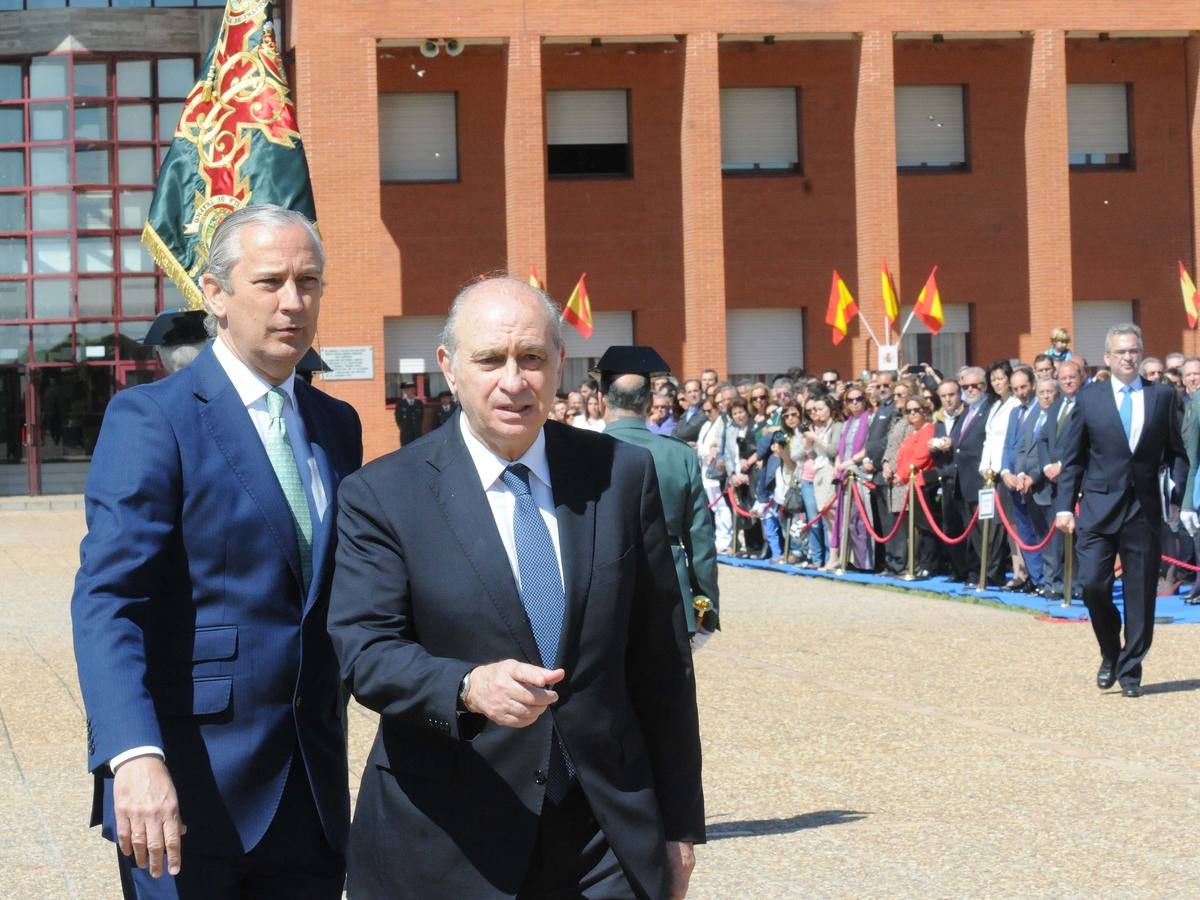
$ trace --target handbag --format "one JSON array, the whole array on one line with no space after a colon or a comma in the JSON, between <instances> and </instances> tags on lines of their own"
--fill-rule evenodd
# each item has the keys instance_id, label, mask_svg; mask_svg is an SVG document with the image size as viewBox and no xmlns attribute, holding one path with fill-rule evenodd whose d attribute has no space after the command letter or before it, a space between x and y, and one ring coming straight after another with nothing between
<instances>
[{"instance_id":1,"label":"handbag","mask_svg":"<svg viewBox=\"0 0 1200 900\"><path fill-rule=\"evenodd\" d=\"M802 512L804 509L804 501L802 489L802 481L798 476L793 478L786 491L783 505L786 510L790 512Z\"/></svg>"}]
</instances>

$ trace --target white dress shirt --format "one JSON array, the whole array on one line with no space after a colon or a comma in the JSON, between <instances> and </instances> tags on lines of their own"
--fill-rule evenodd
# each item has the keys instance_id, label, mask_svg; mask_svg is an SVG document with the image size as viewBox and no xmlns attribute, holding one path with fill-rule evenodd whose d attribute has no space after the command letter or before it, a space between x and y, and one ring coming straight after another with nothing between
<instances>
[{"instance_id":1,"label":"white dress shirt","mask_svg":"<svg viewBox=\"0 0 1200 900\"><path fill-rule=\"evenodd\" d=\"M280 387L286 396L283 413L286 430L300 473L314 521L322 521L328 508L328 499L309 445L306 430L294 400L294 371ZM213 342L214 356L230 379L245 407L264 447L270 419L266 399L267 394L273 387L252 370L233 353L219 336ZM136 757L151 755L166 758L163 749L148 745L129 749L113 756L109 763L110 769L114 771L123 763Z\"/></svg>"},{"instance_id":2,"label":"white dress shirt","mask_svg":"<svg viewBox=\"0 0 1200 900\"><path fill-rule=\"evenodd\" d=\"M544 431L540 429L533 444L517 460L506 460L487 447L472 431L467 417L464 413L459 417L464 443L478 473L517 586L519 591L521 583L514 528L515 496L500 478L504 470L513 463L521 463L529 469L530 490L549 532L558 564L560 580L564 577L556 512L545 445Z\"/></svg>"},{"instance_id":3,"label":"white dress shirt","mask_svg":"<svg viewBox=\"0 0 1200 900\"><path fill-rule=\"evenodd\" d=\"M1131 383L1132 417L1129 439L1129 448L1132 453L1140 438L1144 422L1145 412L1145 401L1144 384L1140 376L1135 376ZM1119 413L1124 397L1122 390L1124 386L1116 377L1108 379L1112 388L1114 400Z\"/></svg>"}]
</instances>

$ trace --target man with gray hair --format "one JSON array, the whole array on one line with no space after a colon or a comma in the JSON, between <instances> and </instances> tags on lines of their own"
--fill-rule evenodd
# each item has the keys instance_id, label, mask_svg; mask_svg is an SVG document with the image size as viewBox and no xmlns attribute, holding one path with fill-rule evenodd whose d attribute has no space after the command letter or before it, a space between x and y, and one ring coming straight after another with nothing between
<instances>
[{"instance_id":1,"label":"man with gray hair","mask_svg":"<svg viewBox=\"0 0 1200 900\"><path fill-rule=\"evenodd\" d=\"M1174 387L1147 382L1138 375L1143 349L1141 329L1131 322L1110 327L1105 340L1105 361L1111 372L1111 380L1091 384L1077 394L1074 414L1068 417L1059 487L1055 500L1057 527L1067 533L1077 531L1076 547L1082 591L1102 657L1095 681L1104 690L1119 681L1125 697L1141 696L1142 664L1152 642L1164 504L1176 509L1187 477L1187 460L1182 444ZM1121 640L1122 618L1113 601L1114 565L1119 554L1123 571L1124 645ZM1171 473L1177 487L1169 498L1160 495L1159 472L1163 466ZM1080 495L1079 514L1075 515L1075 498Z\"/></svg>"},{"instance_id":2,"label":"man with gray hair","mask_svg":"<svg viewBox=\"0 0 1200 900\"><path fill-rule=\"evenodd\" d=\"M344 704L326 619L335 538L333 504L340 481L361 464L361 427L354 409L296 378L294 368L314 340L323 288L323 248L313 226L300 214L277 207L253 206L232 213L216 229L201 287L217 326L216 339L176 376L118 393L107 409L85 490L88 528L71 606L76 657L87 718L89 767L96 777L92 822L116 843L125 897L341 897L349 819Z\"/></svg>"},{"instance_id":3,"label":"man with gray hair","mask_svg":"<svg viewBox=\"0 0 1200 900\"><path fill-rule=\"evenodd\" d=\"M691 653L653 460L645 448L547 420L565 356L557 305L523 280L506 277L473 282L453 300L437 353L439 368L460 402L460 412L442 427L346 479L339 496L339 545L329 622L345 681L361 704L380 713L379 732L363 773L348 852L348 893L354 898L529 897L682 898L694 863L692 844L705 840L699 736Z\"/></svg>"}]
</instances>

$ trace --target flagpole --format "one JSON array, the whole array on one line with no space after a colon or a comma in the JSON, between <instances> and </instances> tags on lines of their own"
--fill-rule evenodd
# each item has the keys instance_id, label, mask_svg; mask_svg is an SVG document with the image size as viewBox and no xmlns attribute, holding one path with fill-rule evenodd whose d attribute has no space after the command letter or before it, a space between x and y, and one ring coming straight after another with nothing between
<instances>
[{"instance_id":1,"label":"flagpole","mask_svg":"<svg viewBox=\"0 0 1200 900\"><path fill-rule=\"evenodd\" d=\"M863 315L861 309L856 313L856 317L860 319L862 324L867 331L871 339L876 343L877 347L881 346L876 336L870 326L869 321Z\"/></svg>"},{"instance_id":2,"label":"flagpole","mask_svg":"<svg viewBox=\"0 0 1200 900\"><path fill-rule=\"evenodd\" d=\"M916 307L914 306L905 322L898 339L902 339L908 328L915 314Z\"/></svg>"}]
</instances>

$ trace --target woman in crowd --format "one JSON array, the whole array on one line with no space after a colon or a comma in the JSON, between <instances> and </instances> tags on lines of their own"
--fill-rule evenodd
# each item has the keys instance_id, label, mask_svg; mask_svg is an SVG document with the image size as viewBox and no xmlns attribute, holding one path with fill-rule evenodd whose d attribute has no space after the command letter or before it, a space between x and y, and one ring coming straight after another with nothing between
<instances>
[{"instance_id":1,"label":"woman in crowd","mask_svg":"<svg viewBox=\"0 0 1200 900\"><path fill-rule=\"evenodd\" d=\"M751 416L754 439L756 444L764 438L769 431L773 430L777 423L773 421L771 405L771 394L769 386L762 382L756 382L751 386L748 410Z\"/></svg>"},{"instance_id":2,"label":"woman in crowd","mask_svg":"<svg viewBox=\"0 0 1200 900\"><path fill-rule=\"evenodd\" d=\"M818 567L831 559L829 538L833 523L832 510L823 517L819 514L835 496L834 463L842 429L842 423L835 421L830 401L827 396L817 396L807 400L806 411L809 420L793 449L793 457L798 463L797 475L801 476L806 518L809 524L809 566Z\"/></svg>"},{"instance_id":3,"label":"woman in crowd","mask_svg":"<svg viewBox=\"0 0 1200 900\"><path fill-rule=\"evenodd\" d=\"M982 473L992 472L996 481L996 501L1003 504L1010 521L1015 521L1011 499L999 476L1002 466L1003 453L1009 419L1015 407L1021 404L1011 392L1010 381L1013 370L1009 360L997 360L987 367L987 379L991 403L985 422L985 439L980 466ZM996 522L997 534L1005 536L992 544L992 549L1009 547L1013 576L1006 586L1011 587L1023 587L1027 582L1027 574L1022 556L1018 547L1008 539L1001 525Z\"/></svg>"},{"instance_id":4,"label":"woman in crowd","mask_svg":"<svg viewBox=\"0 0 1200 900\"><path fill-rule=\"evenodd\" d=\"M737 472L737 453L736 442L729 439L727 424L713 399L706 397L701 402L701 410L706 419L697 438L696 449L699 460L703 486L714 516L716 550L720 554L727 554L731 551L732 535L732 513L723 492L727 477Z\"/></svg>"},{"instance_id":5,"label":"woman in crowd","mask_svg":"<svg viewBox=\"0 0 1200 900\"><path fill-rule=\"evenodd\" d=\"M758 463L757 450L753 425L746 401L739 397L730 402L729 413L732 423L731 433L736 439L737 471L746 476L748 480L736 486L734 495L740 508L748 511L754 503L752 486L756 479ZM765 558L762 530L756 519L742 519L741 524L744 548L733 548L738 555L752 555L758 558Z\"/></svg>"},{"instance_id":6,"label":"woman in crowd","mask_svg":"<svg viewBox=\"0 0 1200 900\"><path fill-rule=\"evenodd\" d=\"M603 432L605 427L605 421L601 412L599 394L594 392L588 395L585 402L585 413L576 416L572 423L575 427L585 428L597 432Z\"/></svg>"},{"instance_id":7,"label":"woman in crowd","mask_svg":"<svg viewBox=\"0 0 1200 900\"><path fill-rule=\"evenodd\" d=\"M772 433L769 452L775 463L769 458L766 463L768 470L774 469L772 493L774 509L762 517L764 536L770 547L774 562L794 564L800 561L794 553L785 558L784 553L783 529L789 527L791 516L796 514L805 515L806 511L803 502L794 508L788 501L790 488L793 484L800 486L800 481L797 466L802 418L800 410L793 402L787 402L780 411L780 426Z\"/></svg>"},{"instance_id":8,"label":"woman in crowd","mask_svg":"<svg viewBox=\"0 0 1200 900\"><path fill-rule=\"evenodd\" d=\"M930 478L928 484L923 474L934 466L928 445L934 434L935 426L931 418L932 404L924 397L912 396L901 405L897 400L897 405L910 430L898 449L895 466L893 500L897 491L906 492L910 477L915 478L917 490L922 492L928 508L933 511L938 485L937 478ZM937 570L938 546L926 517L918 502L914 497L916 524L918 534L915 561L917 578L928 578ZM907 533L907 522L900 527ZM900 508L893 502L892 510Z\"/></svg>"},{"instance_id":9,"label":"woman in crowd","mask_svg":"<svg viewBox=\"0 0 1200 900\"><path fill-rule=\"evenodd\" d=\"M864 387L858 382L851 382L843 393L846 416L839 439L835 465L835 476L846 485L850 474L861 475L861 464L866 454L866 441L869 428L869 414ZM833 517L833 535L830 542L833 558L827 568L835 569L840 558L840 540L843 529L842 516L848 516L848 539L849 547L848 564L865 571L874 571L874 545L855 506L853 496L846 492ZM857 478L855 484L866 508L870 509L870 499L865 478Z\"/></svg>"}]
</instances>

